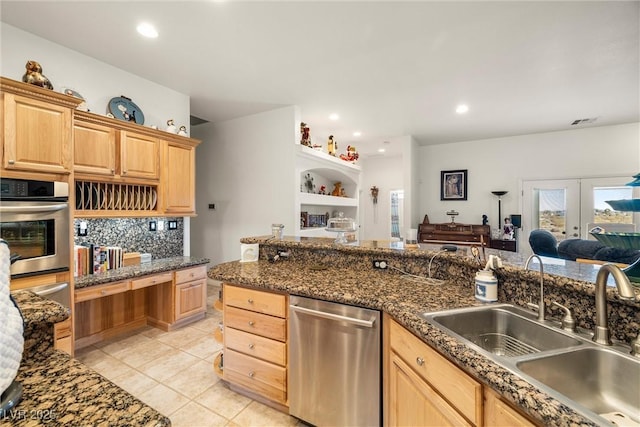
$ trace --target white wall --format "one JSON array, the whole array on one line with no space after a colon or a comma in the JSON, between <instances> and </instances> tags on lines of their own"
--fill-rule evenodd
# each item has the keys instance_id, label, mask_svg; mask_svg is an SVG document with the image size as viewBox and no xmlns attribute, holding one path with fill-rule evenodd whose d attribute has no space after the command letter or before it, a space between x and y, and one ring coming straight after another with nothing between
<instances>
[{"instance_id":1,"label":"white wall","mask_svg":"<svg viewBox=\"0 0 640 427\"><path fill-rule=\"evenodd\" d=\"M597 127L558 132L536 134L420 147L418 151L420 162L420 187L419 196L420 210L429 216L431 222L445 222L450 220L444 212L454 209L460 213L456 222L480 224L482 214L488 214L491 227L497 227L497 197L491 194L491 190L506 190L510 192L502 198L502 216L520 212L521 204L520 186L523 179L557 179L587 177L632 176L640 172L640 122L622 125ZM440 170L468 169L468 201L440 201Z\"/></svg>"},{"instance_id":2,"label":"white wall","mask_svg":"<svg viewBox=\"0 0 640 427\"><path fill-rule=\"evenodd\" d=\"M37 60L43 68L43 74L51 80L55 91L61 92L63 87L73 88L84 97L91 112L99 114L106 114L109 100L114 97L124 95L132 99L145 115L145 126L156 125L160 129L165 129L167 119L173 119L177 126L184 125L189 129L190 97L100 61L4 23L0 22L0 75L20 82L25 71L25 65L28 60ZM189 229L189 218L185 218L184 255L190 255Z\"/></svg>"},{"instance_id":3,"label":"white wall","mask_svg":"<svg viewBox=\"0 0 640 427\"><path fill-rule=\"evenodd\" d=\"M21 82L25 71L25 65L28 60L37 60L43 68L43 74L51 80L55 91L61 92L63 87L72 88L81 94L86 100L91 113L106 114L108 102L111 98L123 95L133 100L144 113L146 126L155 125L160 129L165 129L167 119L174 119L176 126L185 125L189 130L190 97L100 61L4 23L0 23L0 34L1 38L0 53L1 58L0 69L2 76ZM70 31L74 25L69 21Z\"/></svg>"},{"instance_id":4,"label":"white wall","mask_svg":"<svg viewBox=\"0 0 640 427\"><path fill-rule=\"evenodd\" d=\"M404 189L403 178L403 155L397 155L392 157L380 156L362 158L360 162L362 169L362 191L360 199L360 214L361 222L360 239L365 240L387 240L391 237L390 196L390 191ZM374 185L379 188L378 203L374 205L369 189ZM405 222L402 228L409 228ZM404 236L404 230L400 230L402 236Z\"/></svg>"},{"instance_id":5,"label":"white wall","mask_svg":"<svg viewBox=\"0 0 640 427\"><path fill-rule=\"evenodd\" d=\"M240 259L240 238L271 234L271 223L285 224L284 235L292 235L295 223L293 183L295 179L295 158L293 149L299 130L299 112L297 107L286 107L216 124L205 124L194 127L193 132L194 136L205 141L198 147L196 170L196 200L198 216L191 220L191 231L192 255L211 258L213 264ZM207 210L208 203L215 203L217 210Z\"/></svg>"}]
</instances>

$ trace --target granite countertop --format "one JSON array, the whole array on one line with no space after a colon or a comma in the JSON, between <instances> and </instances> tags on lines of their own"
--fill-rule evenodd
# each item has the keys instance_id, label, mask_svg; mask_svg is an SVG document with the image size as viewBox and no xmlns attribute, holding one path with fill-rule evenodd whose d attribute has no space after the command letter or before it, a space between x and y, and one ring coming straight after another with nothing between
<instances>
[{"instance_id":1,"label":"granite countertop","mask_svg":"<svg viewBox=\"0 0 640 427\"><path fill-rule=\"evenodd\" d=\"M418 313L483 304L474 298L474 288L452 282L426 279L419 281L388 270L367 270L338 267L319 270L308 264L287 260L273 263L261 260L249 263L230 262L217 265L209 270L208 275L212 279L259 288L381 310L389 314L400 323L472 376L493 389L533 418L545 425L583 426L595 424L577 411L560 402L517 375L420 318Z\"/></svg>"},{"instance_id":2,"label":"granite countertop","mask_svg":"<svg viewBox=\"0 0 640 427\"><path fill-rule=\"evenodd\" d=\"M64 352L52 349L53 324L66 319L69 314L63 307L55 302L43 299L30 291L15 291L11 292L22 312L25 322L25 350L16 379L23 386L23 394L19 403L0 420L0 425L23 426L64 425L155 426L153 427L171 426L169 419ZM50 342L46 348L39 344L46 341Z\"/></svg>"},{"instance_id":3,"label":"granite countertop","mask_svg":"<svg viewBox=\"0 0 640 427\"><path fill-rule=\"evenodd\" d=\"M428 244L420 243L417 248L406 248L402 241L376 240L369 241L358 241L339 246L340 251L360 255L369 253L401 255L406 257L421 258L428 258L441 249L442 244ZM595 283L596 277L601 265L582 263L559 258L541 257L544 263L545 272L553 275L586 282ZM282 240L275 241L271 236L242 237L241 243L256 243L282 246L282 248L302 248L314 250L325 250L329 247L337 247L333 243L334 239L328 238L289 236L284 236ZM506 265L524 267L527 258L520 253L500 250L486 247L485 252L487 257L492 254L499 256ZM469 246L458 246L458 252L467 255L469 250ZM607 285L613 285L614 281L610 277Z\"/></svg>"},{"instance_id":4,"label":"granite countertop","mask_svg":"<svg viewBox=\"0 0 640 427\"><path fill-rule=\"evenodd\" d=\"M107 271L102 273L76 277L74 282L76 289L130 279L151 274L191 267L199 265L207 264L211 261L207 258L189 257L179 256L159 259L144 263L129 266Z\"/></svg>"}]
</instances>

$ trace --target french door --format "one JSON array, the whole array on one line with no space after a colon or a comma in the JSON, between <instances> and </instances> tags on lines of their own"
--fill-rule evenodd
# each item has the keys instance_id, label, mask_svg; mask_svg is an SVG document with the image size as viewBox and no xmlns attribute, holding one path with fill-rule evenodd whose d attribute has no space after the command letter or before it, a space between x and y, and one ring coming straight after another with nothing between
<instances>
[{"instance_id":1,"label":"french door","mask_svg":"<svg viewBox=\"0 0 640 427\"><path fill-rule=\"evenodd\" d=\"M546 229L560 241L570 238L579 238L581 234L580 225L580 180L573 179L570 180L523 181L523 227L521 231L524 247L529 247L528 242L529 233L536 229Z\"/></svg>"},{"instance_id":2,"label":"french door","mask_svg":"<svg viewBox=\"0 0 640 427\"><path fill-rule=\"evenodd\" d=\"M552 233L559 242L566 239L579 238L596 240L589 234L589 230L595 226L599 226L610 232L635 232L640 221L640 214L614 211L605 201L610 200L640 198L640 188L624 186L630 181L630 177L614 177L612 178L590 178L563 180L543 180L523 181L522 206L523 217L521 234L522 240L522 248L526 248L525 252L531 253L528 238L531 231L537 229L545 229Z\"/></svg>"}]
</instances>

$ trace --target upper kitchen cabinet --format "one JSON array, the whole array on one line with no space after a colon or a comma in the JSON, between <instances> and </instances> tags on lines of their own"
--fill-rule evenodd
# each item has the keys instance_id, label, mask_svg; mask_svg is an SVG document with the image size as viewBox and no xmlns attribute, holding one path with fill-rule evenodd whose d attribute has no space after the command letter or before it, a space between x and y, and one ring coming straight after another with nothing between
<instances>
[{"instance_id":1,"label":"upper kitchen cabinet","mask_svg":"<svg viewBox=\"0 0 640 427\"><path fill-rule=\"evenodd\" d=\"M7 79L1 78L3 134L2 152L2 167L7 170L17 170L67 174L71 171L72 159L72 111L82 101L76 98L32 85Z\"/></svg>"},{"instance_id":2,"label":"upper kitchen cabinet","mask_svg":"<svg viewBox=\"0 0 640 427\"><path fill-rule=\"evenodd\" d=\"M300 218L299 225L296 230L296 234L302 236L327 237L335 237L335 234L325 231L327 216L331 217L338 216L339 212L343 212L345 217L349 217L358 220L361 167L354 164L302 145L297 145L296 160L296 205L296 216ZM331 194L336 187L337 182L341 191L336 195Z\"/></svg>"},{"instance_id":3,"label":"upper kitchen cabinet","mask_svg":"<svg viewBox=\"0 0 640 427\"><path fill-rule=\"evenodd\" d=\"M184 138L186 141L163 141L163 167L161 180L163 191L163 205L165 213L169 214L190 215L195 215L195 149L200 141Z\"/></svg>"},{"instance_id":4,"label":"upper kitchen cabinet","mask_svg":"<svg viewBox=\"0 0 640 427\"><path fill-rule=\"evenodd\" d=\"M117 131L112 127L100 124L80 121L76 119L74 123L74 171L77 173L85 173L93 175L97 175L114 176L116 172L116 141Z\"/></svg>"},{"instance_id":5,"label":"upper kitchen cabinet","mask_svg":"<svg viewBox=\"0 0 640 427\"><path fill-rule=\"evenodd\" d=\"M160 167L160 131L145 128L132 124L86 112L76 111L74 123L74 172L84 177L97 175L103 178L107 176L116 178L120 181L132 179L153 180L158 180Z\"/></svg>"},{"instance_id":6,"label":"upper kitchen cabinet","mask_svg":"<svg viewBox=\"0 0 640 427\"><path fill-rule=\"evenodd\" d=\"M76 214L86 216L112 216L177 215L186 216L195 214L195 148L201 141L86 112L76 111L74 122L74 164L76 191Z\"/></svg>"},{"instance_id":7,"label":"upper kitchen cabinet","mask_svg":"<svg viewBox=\"0 0 640 427\"><path fill-rule=\"evenodd\" d=\"M158 138L129 131L122 131L120 147L121 153L121 175L125 177L149 179L159 179L160 148L160 141Z\"/></svg>"}]
</instances>

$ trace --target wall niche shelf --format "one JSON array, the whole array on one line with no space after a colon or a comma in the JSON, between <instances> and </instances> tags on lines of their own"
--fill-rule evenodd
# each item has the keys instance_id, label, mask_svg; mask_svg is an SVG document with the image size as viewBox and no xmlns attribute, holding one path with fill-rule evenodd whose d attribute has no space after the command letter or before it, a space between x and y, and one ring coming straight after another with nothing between
<instances>
[{"instance_id":1,"label":"wall niche shelf","mask_svg":"<svg viewBox=\"0 0 640 427\"><path fill-rule=\"evenodd\" d=\"M295 229L296 235L308 237L336 237L331 233L327 232L324 227L316 226L305 226L303 218L306 214L307 218L312 215L327 215L333 216L342 211L345 216L359 221L359 200L361 167L325 153L302 145L297 145L296 156L296 198L295 205L296 217L300 218L300 222ZM346 197L330 195L336 182L341 182ZM325 186L324 190L325 194L317 194L321 190L321 186Z\"/></svg>"}]
</instances>

